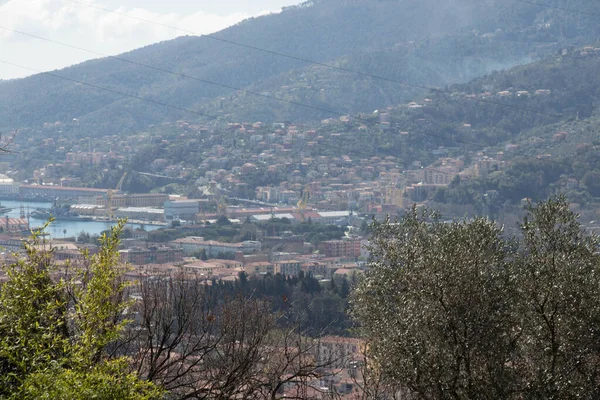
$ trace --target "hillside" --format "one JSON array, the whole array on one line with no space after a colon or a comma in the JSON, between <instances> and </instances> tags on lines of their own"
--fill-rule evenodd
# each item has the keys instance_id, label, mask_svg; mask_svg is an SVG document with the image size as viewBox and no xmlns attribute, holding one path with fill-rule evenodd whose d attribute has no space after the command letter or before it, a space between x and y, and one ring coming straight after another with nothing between
<instances>
[{"instance_id":1,"label":"hillside","mask_svg":"<svg viewBox=\"0 0 600 400\"><path fill-rule=\"evenodd\" d=\"M344 67L420 85L443 85L465 81L497 69L507 68L548 54L570 44L584 43L591 37L598 37L600 28L587 18L573 20L573 16L525 4L494 0L483 2L456 0L446 2L405 0L397 1L328 0L288 8L281 13L248 20L214 35L220 38ZM422 91L304 63L203 37L182 37L175 40L146 47L120 56L129 60L228 85L346 113L369 110L405 101ZM31 127L38 129L45 123L78 119L77 127L67 125L63 128L79 136L109 132L130 133L144 129L149 125L183 118L191 119L190 114L159 106L45 75L2 83L0 96L0 129ZM58 75L179 107L225 116L229 120L312 120L330 116L304 108L247 94L241 95L231 90L112 59L99 59L54 72ZM581 0L579 6L588 8L592 2Z\"/></svg>"},{"instance_id":2,"label":"hillside","mask_svg":"<svg viewBox=\"0 0 600 400\"><path fill-rule=\"evenodd\" d=\"M357 75L352 73L320 66L291 71L252 85L249 89L253 91L346 114L383 108L401 103L424 94L428 91L414 86L439 87L469 80L495 71L530 62L550 52L549 48L539 49L533 44L506 45L490 38L470 33L446 37L439 40L413 43L380 50L358 52L336 60L336 66L394 80L398 83ZM323 119L337 115L324 111L320 112L296 105L287 105L272 99L258 98L253 94L239 93L214 102L204 110L212 114L221 114L233 120L291 121Z\"/></svg>"},{"instance_id":3,"label":"hillside","mask_svg":"<svg viewBox=\"0 0 600 400\"><path fill-rule=\"evenodd\" d=\"M280 98L292 99L330 109L326 105L335 103L335 110L345 113L378 109L403 102L425 92L410 85L441 87L454 83L463 82L497 71L543 59L566 48L581 46L599 39L600 31L597 22L592 16L566 12L518 2L510 4L505 2L502 7L493 8L490 18L475 18L467 28L445 34L431 35L416 41L399 42L390 47L356 52L335 60L335 65L340 67L409 83L405 85L380 80L319 66L283 74L252 86L253 91L266 92ZM272 100L258 99L254 96L238 95L216 102L209 111L244 120L252 120L252 112L267 120L299 120L332 117L331 113L310 111L305 108L282 105ZM577 10L589 10L592 3L584 1L569 3Z\"/></svg>"},{"instance_id":4,"label":"hillside","mask_svg":"<svg viewBox=\"0 0 600 400\"><path fill-rule=\"evenodd\" d=\"M264 123L239 121L232 124L196 123L189 119L158 124L124 137L111 132L89 137L74 138L64 129L66 125L50 125L42 130L44 140L33 130L22 130L11 147L16 152L3 158L15 179L58 184L64 179L89 187L113 188L125 172L129 172L123 190L141 194L151 190L194 196L206 195L204 187L215 182L228 197L254 199L263 191L286 194L272 201L295 204L303 187L314 184L313 200L322 208L339 210L352 207L359 212L371 212L371 199L381 205L391 185L410 201L434 202L434 207L444 209L449 216L475 212L515 217L522 198L542 199L557 192L567 192L571 201L588 210L596 210L600 202L600 165L597 154L600 149L597 128L600 124L600 42L594 42L587 48L570 49L536 62L489 74L464 84L458 84L417 97L412 101L343 118L337 117L306 123ZM452 167L448 180L441 183L429 181L427 189L418 195L403 191L425 180L424 172ZM99 156L98 165L87 162L90 148Z\"/></svg>"},{"instance_id":5,"label":"hillside","mask_svg":"<svg viewBox=\"0 0 600 400\"><path fill-rule=\"evenodd\" d=\"M307 150L304 140L291 141L287 149L291 155L289 161L293 166L303 164L301 153L336 158L346 154L355 162L376 157L393 157L401 169L413 169L415 165L433 165L442 157L457 157L469 163L480 158L490 157L504 167L492 174L463 180L460 184L440 191L433 199L441 203L482 206L486 192L494 191L496 206L518 204L523 197L540 199L567 188L567 182L578 190L569 189L572 200L582 204L600 202L600 169L596 155L600 145L597 134L600 118L600 41L588 52L577 49L530 64L491 74L468 83L451 86L447 92L435 92L396 107L388 107L381 112L360 114L357 118L342 121L338 118L331 118L315 125L314 130L320 138L318 152ZM159 143L146 146L135 159L136 168L149 168L153 159L166 157L173 164L178 163L191 167L207 157L210 151L180 142L165 148ZM228 165L241 165L257 158L250 147L234 147L240 132L227 128L216 131L219 145L239 154L236 160L228 160ZM247 179L251 195L255 186L271 184L271 179L285 179L265 176L265 180ZM181 131L161 127L150 131L156 136L169 132L169 139L177 138ZM256 128L256 134L267 134L269 127ZM305 171L311 177L310 168Z\"/></svg>"},{"instance_id":6,"label":"hillside","mask_svg":"<svg viewBox=\"0 0 600 400\"><path fill-rule=\"evenodd\" d=\"M573 202L583 206L597 206L600 202L600 166L597 155L600 145L598 134L600 117L600 42L586 49L576 49L539 62L483 77L466 84L450 87L451 94L432 94L430 104L411 112L396 110L396 121L402 123L418 120L426 121L420 132L427 134L422 144L426 148L441 145L447 147L449 152L471 159L489 159L496 167L494 172L463 180L447 189L441 189L432 199L442 203L460 205L478 205L480 213L490 209L501 210L505 206L518 204L523 197L539 200L561 192L566 193Z\"/></svg>"},{"instance_id":7,"label":"hillside","mask_svg":"<svg viewBox=\"0 0 600 400\"><path fill-rule=\"evenodd\" d=\"M401 4L394 2L330 0L310 6L290 8L280 14L248 20L214 35L220 38L249 44L272 51L290 53L318 61L329 61L364 48L381 48L399 41L414 40L430 32L446 32L465 26L470 20L461 18L459 14L469 14L483 7L470 5L471 1L461 0L456 2L456 8L440 9L434 12L427 12L428 2L408 2ZM80 87L72 83L43 75L8 83L0 98L1 119L5 128L76 118L84 120L88 115L91 123L100 122L117 110L132 107L131 114L118 119L127 126L139 127L177 115L168 110L148 110L129 99L124 101L118 96ZM175 40L151 46L122 55L123 58L236 87L245 87L255 82L288 70L306 66L300 62L263 53L202 37L183 37ZM103 59L84 63L58 72L62 76L120 90L126 93L140 95L181 107L189 107L231 91L111 59ZM427 15L431 23L427 23L418 15Z\"/></svg>"}]
</instances>

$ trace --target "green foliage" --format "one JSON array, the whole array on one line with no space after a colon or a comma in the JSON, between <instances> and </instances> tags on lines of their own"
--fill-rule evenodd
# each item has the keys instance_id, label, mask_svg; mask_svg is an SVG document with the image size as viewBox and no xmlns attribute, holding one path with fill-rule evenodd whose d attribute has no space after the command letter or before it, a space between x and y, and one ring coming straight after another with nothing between
<instances>
[{"instance_id":1,"label":"green foliage","mask_svg":"<svg viewBox=\"0 0 600 400\"><path fill-rule=\"evenodd\" d=\"M111 235L102 235L100 251L89 258L89 266L82 271L81 284L73 289L73 295L76 300L74 312L72 317L74 322L74 333L78 345L77 354L82 367L89 368L100 361L105 348L116 340L129 321L119 319L129 304L123 300L124 290L130 284L122 279L125 271L121 266L118 251L120 240L119 238L124 227L124 222L120 222L117 226L111 228Z\"/></svg>"},{"instance_id":2,"label":"green foliage","mask_svg":"<svg viewBox=\"0 0 600 400\"><path fill-rule=\"evenodd\" d=\"M325 225L306 222L296 225L292 225L290 221L286 219L272 219L263 223L255 223L233 224L224 216L220 216L216 224L207 224L201 229L197 231L197 235L204 237L205 240L212 240L230 243L238 242L246 240L253 240L256 236L258 230L264 230L269 236L275 236L290 232L293 234L303 236L305 241L316 244L322 241L340 239L345 235L346 228L332 225ZM149 232L149 240L153 242L167 242L189 235L185 231L176 229L160 229Z\"/></svg>"},{"instance_id":3,"label":"green foliage","mask_svg":"<svg viewBox=\"0 0 600 400\"><path fill-rule=\"evenodd\" d=\"M306 241L316 244L323 241L340 239L345 235L346 228L333 225L327 225L312 223L311 221L307 221L294 225L288 220L284 218L281 219L273 218L263 223L257 224L259 228L264 230L269 236L277 236L287 232L297 235L303 235Z\"/></svg>"},{"instance_id":4,"label":"green foliage","mask_svg":"<svg viewBox=\"0 0 600 400\"><path fill-rule=\"evenodd\" d=\"M359 317L367 338L372 344L372 356L390 380L402 383L415 392L423 393L423 398L446 398L435 393L446 393L462 398L503 398L506 389L500 382L512 372L505 366L506 358L500 356L503 350L511 348L512 335L498 335L511 322L509 303L512 294L506 290L507 271L504 260L510 250L501 236L501 231L493 222L483 219L445 224L438 215L414 209L397 224L386 223L374 224L372 254L374 260L366 277L359 285L354 294L354 314ZM493 357L485 358L491 350L497 350Z\"/></svg>"},{"instance_id":5,"label":"green foliage","mask_svg":"<svg viewBox=\"0 0 600 400\"><path fill-rule=\"evenodd\" d=\"M216 281L209 288L210 295L217 299L227 298L231 296L247 295L262 300L267 300L274 314L284 313L288 316L280 321L283 325L292 324L292 328L314 337L330 334L348 336L352 323L347 313L349 292L353 284L345 278L339 278L338 283L321 285L318 279L310 275L302 273L297 277L285 277L280 274L248 277L242 272L236 283Z\"/></svg>"},{"instance_id":6,"label":"green foliage","mask_svg":"<svg viewBox=\"0 0 600 400\"><path fill-rule=\"evenodd\" d=\"M597 344L600 337L600 293L598 289L600 282L600 258L598 254L600 239L595 235L590 235L582 230L576 215L569 208L569 204L563 199L559 198L528 207L528 214L521 225L522 238L522 249L516 262L515 276L518 293L517 315L522 318L520 322L523 337L519 344L522 366L519 370L532 393L538 398L554 399L596 397L600 378L596 372L600 366L599 350Z\"/></svg>"},{"instance_id":7,"label":"green foliage","mask_svg":"<svg viewBox=\"0 0 600 400\"><path fill-rule=\"evenodd\" d=\"M109 357L105 349L119 338L127 322L121 317L128 303L124 301L124 291L127 285L122 279L124 270L119 267L118 252L119 237L125 222L120 222L110 234L102 236L100 253L91 257L85 253L85 262L80 266L68 265L63 271L53 264L51 249L46 247L38 233L34 234L32 241L26 244L26 257L4 268L8 277L0 292L0 397L19 399L55 398L59 399L92 398L106 399L113 398L158 398L159 391L129 373L127 359Z\"/></svg>"},{"instance_id":8,"label":"green foliage","mask_svg":"<svg viewBox=\"0 0 600 400\"><path fill-rule=\"evenodd\" d=\"M33 244L26 244L27 258L5 267L7 279L0 292L0 396L8 396L18 391L29 373L45 369L52 363L65 364L69 357L69 343L67 314L68 300L66 291L67 285L65 281L53 282L50 274L51 256L48 252L38 251L34 244L39 242L35 236Z\"/></svg>"},{"instance_id":9,"label":"green foliage","mask_svg":"<svg viewBox=\"0 0 600 400\"><path fill-rule=\"evenodd\" d=\"M585 234L565 198L557 197L530 207L521 225L522 237L511 239L492 221L480 218L445 223L434 213L414 210L396 223L387 222L374 224L370 270L354 292L352 301L353 311L370 343L370 356L387 381L404 388L412 398L427 399L533 398L540 399L595 398L599 382L600 352L596 343L600 338L600 295L597 289L600 284L600 256L596 253L600 242L597 236Z\"/></svg>"},{"instance_id":10,"label":"green foliage","mask_svg":"<svg viewBox=\"0 0 600 400\"><path fill-rule=\"evenodd\" d=\"M585 186L590 194L595 197L600 197L600 170L593 170L585 173L585 174L582 178L582 182Z\"/></svg>"},{"instance_id":11,"label":"green foliage","mask_svg":"<svg viewBox=\"0 0 600 400\"><path fill-rule=\"evenodd\" d=\"M187 235L185 232L179 231L175 229L157 229L148 233L148 240L152 242L158 242L162 243L171 241L180 238L184 237Z\"/></svg>"},{"instance_id":12,"label":"green foliage","mask_svg":"<svg viewBox=\"0 0 600 400\"><path fill-rule=\"evenodd\" d=\"M220 216L219 216L216 222L217 225L223 226L227 226L232 224L231 222L226 216L222 215Z\"/></svg>"},{"instance_id":13,"label":"green foliage","mask_svg":"<svg viewBox=\"0 0 600 400\"><path fill-rule=\"evenodd\" d=\"M100 364L85 370L79 370L59 368L52 368L29 375L26 380L21 391L16 398L22 399L75 400L86 400L90 399L107 400L121 399L126 400L149 400L162 398L162 393L152 384L142 381L134 374L128 372L129 367L123 359Z\"/></svg>"}]
</instances>

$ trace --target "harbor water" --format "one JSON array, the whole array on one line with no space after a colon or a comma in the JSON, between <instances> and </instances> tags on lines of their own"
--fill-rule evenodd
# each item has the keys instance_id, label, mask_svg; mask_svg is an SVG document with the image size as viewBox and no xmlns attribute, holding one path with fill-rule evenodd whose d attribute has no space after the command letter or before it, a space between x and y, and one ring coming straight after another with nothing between
<instances>
[{"instance_id":1,"label":"harbor water","mask_svg":"<svg viewBox=\"0 0 600 400\"><path fill-rule=\"evenodd\" d=\"M65 237L77 237L82 231L91 235L97 235L115 225L115 222L101 221L84 221L54 220L46 230L51 237L58 239ZM21 204L22 204L26 215L37 209L50 209L53 203L47 202L37 202L25 201L21 202L13 200L2 200L0 203L2 207L13 209L5 214L0 215L0 218L7 216L11 218L19 218L21 211ZM151 231L160 228L160 226L143 224L127 224L127 226L133 229L142 228L147 231ZM41 226L47 221L42 219L37 219L30 217L30 228L35 229L33 228Z\"/></svg>"}]
</instances>

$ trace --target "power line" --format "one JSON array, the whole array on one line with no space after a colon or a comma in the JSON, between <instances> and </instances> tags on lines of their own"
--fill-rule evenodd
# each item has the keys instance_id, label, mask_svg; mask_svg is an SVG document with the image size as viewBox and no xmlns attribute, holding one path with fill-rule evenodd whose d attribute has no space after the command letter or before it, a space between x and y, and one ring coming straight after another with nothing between
<instances>
[{"instance_id":1,"label":"power line","mask_svg":"<svg viewBox=\"0 0 600 400\"><path fill-rule=\"evenodd\" d=\"M98 55L118 60L139 66L221 87L244 92L266 98L337 115L344 115L344 113L288 100L251 91L160 68L119 57L108 55L91 50L20 31L0 26L0 28L38 39ZM252 49L290 58L308 63L376 79L431 91L445 95L449 94L439 89L421 85L414 84L350 69L313 61L300 57L292 56L230 41L225 39L217 38L210 35L202 35L208 38ZM0 62L93 88L110 92L112 93L180 111L192 113L209 119L224 120L224 118L154 100L89 83L76 80L48 72L43 72L7 61L0 60ZM484 99L475 99L458 93L457 96L473 101L495 105L515 110L558 118L563 118L562 114L554 114ZM458 143L469 144L480 146L479 143L421 132L422 135L433 137ZM346 149L339 143L335 148L369 158L374 156L355 149ZM571 167L569 163L534 157L522 157L522 159L530 159ZM579 12L575 10L545 5L524 0L514 0L517 2L558 9L565 11ZM108 10L74 0L68 0L73 2L115 13L152 23L154 22L135 17L122 13ZM349 116L354 120L372 123L362 118ZM179 29L162 24L156 23L174 29ZM378 152L387 152L379 148ZM600 15L591 13L583 13L591 15ZM430 170L436 171L436 169L428 168ZM331 138L329 143L334 143ZM587 123L592 123L588 121L581 121ZM394 127L400 127L396 123Z\"/></svg>"},{"instance_id":2,"label":"power line","mask_svg":"<svg viewBox=\"0 0 600 400\"><path fill-rule=\"evenodd\" d=\"M67 0L67 1L106 12L112 13L143 22L167 28L184 33L199 37L213 40L252 50L309 64L337 70L350 73L391 83L395 83L421 89L431 90L434 88L414 84L390 78L351 69L313 60L292 54L271 50L248 44L219 37L212 34L204 34L151 20L135 16L125 13L91 4L77 0Z\"/></svg>"},{"instance_id":3,"label":"power line","mask_svg":"<svg viewBox=\"0 0 600 400\"><path fill-rule=\"evenodd\" d=\"M0 28L20 34L98 55L114 59L162 72L167 73L213 85L299 106L314 109L319 111L336 115L345 115L344 113L272 96L180 73L141 63L120 57L107 55L102 53L24 32L0 26ZM213 35L199 35L207 38L275 55L289 58L315 65L326 67L371 78L431 91L444 95L448 95L448 93L439 89L423 85L419 85L350 69L329 64L323 63L292 55L273 51L217 37ZM137 96L87 83L82 82L49 73L45 73L49 75L81 84L141 100L148 101L157 105L194 113L212 119L221 119L214 116L161 102ZM498 106L523 112L533 113L556 118L564 118L562 114L547 113L542 111L480 98L474 98L470 96L461 94L453 94L464 99ZM198 35L198 33L138 17L75 0L67 0L74 3L121 15L130 18L191 34ZM420 132L424 135L465 144L480 145L479 143L469 142L464 140ZM522 0L514 0L518 2L572 11L578 11ZM367 123L372 123L358 117L349 116L350 118ZM19 66L33 71L40 72L30 68Z\"/></svg>"},{"instance_id":4,"label":"power line","mask_svg":"<svg viewBox=\"0 0 600 400\"><path fill-rule=\"evenodd\" d=\"M198 81L207 84L254 95L260 97L285 103L326 113L339 116L345 116L346 113L321 107L311 105L266 94L213 81L142 63L121 57L110 55L74 45L3 26L0 26L1 29L40 40L86 52L103 57L113 59L160 72L166 73L181 77ZM559 119L565 117L560 114L549 113L538 110L485 99L477 98L462 94L456 94L458 97L477 102L494 105L509 109L536 114ZM431 91L446 96L450 95L447 92L428 86L405 83L393 80L394 82ZM350 116L354 119L361 120L360 118Z\"/></svg>"},{"instance_id":5,"label":"power line","mask_svg":"<svg viewBox=\"0 0 600 400\"><path fill-rule=\"evenodd\" d=\"M210 115L202 112L181 107L143 97L127 93L117 90L70 78L55 74L51 72L45 72L8 61L0 59L0 63L2 63L27 70L37 73L68 81L76 84L86 86L120 95L126 97L148 102L160 106L191 113L211 119L220 119L221 117Z\"/></svg>"},{"instance_id":6,"label":"power line","mask_svg":"<svg viewBox=\"0 0 600 400\"><path fill-rule=\"evenodd\" d=\"M0 59L0 63L2 63L24 69L44 75L46 75L81 85L91 87L95 89L109 92L126 97L148 102L160 106L174 109L180 111L192 113L210 119L226 122L232 122L222 117L208 114L198 111L173 105L136 95L131 94L114 89L67 77L50 72L45 72L8 61ZM364 123L370 124L373 122L363 118L352 116L348 117ZM424 133L424 135L442 139L450 139L440 135L431 135Z\"/></svg>"},{"instance_id":7,"label":"power line","mask_svg":"<svg viewBox=\"0 0 600 400\"><path fill-rule=\"evenodd\" d=\"M0 59L0 63L2 63L45 75L71 82L79 85L86 86L99 90L110 92L119 95L150 103L156 105L177 110L183 112L187 112L213 120L229 123L230 121L222 117L209 114L187 108L177 106L136 95L131 94L114 89L66 77L50 72L45 72L8 61ZM481 144L476 142L439 135L424 132L420 132L421 135L468 145L481 146ZM366 157L373 157L376 155L368 155L360 150L344 148L340 143L335 148L341 149L349 153L357 154ZM350 116L348 117L366 124L371 124L373 122L360 117ZM554 160L541 159L547 162L565 165L568 165ZM397 122L394 127L398 129L403 129ZM540 159L532 157L524 157L531 158L536 160ZM440 125L437 121L430 121ZM588 121L580 121L585 122L592 124Z\"/></svg>"},{"instance_id":8,"label":"power line","mask_svg":"<svg viewBox=\"0 0 600 400\"><path fill-rule=\"evenodd\" d=\"M222 117L208 114L194 110L177 106L147 98L135 95L83 81L66 77L50 72L45 72L18 64L13 62L0 59L0 63L20 68L44 75L50 76L59 79L74 83L80 85L90 87L98 90L110 92L119 95L154 104L160 106L194 114L210 119L225 122L232 122ZM350 149L343 149L347 151L355 151ZM339 149L344 147L338 146Z\"/></svg>"},{"instance_id":9,"label":"power line","mask_svg":"<svg viewBox=\"0 0 600 400\"><path fill-rule=\"evenodd\" d=\"M585 15L589 16L600 17L600 13L596 13L592 12L579 10L566 7L550 5L548 4L533 1L523 0L514 0L515 2L520 3L532 5L544 8L553 9L574 13Z\"/></svg>"},{"instance_id":10,"label":"power line","mask_svg":"<svg viewBox=\"0 0 600 400\"><path fill-rule=\"evenodd\" d=\"M270 50L255 46L223 38L209 34L203 34L154 21L98 6L77 0L66 0L74 3L106 12L112 13L151 24L164 27L185 33L245 48L264 53L294 60L339 71L353 74L364 77L414 88L428 91L444 95L448 95L448 93L441 89L425 85L415 84L409 82L364 72L344 67L317 61L287 53ZM455 94L470 101L497 105L506 108L521 111L525 111L555 118L561 118L564 116L557 114L547 113L537 110L484 99L476 98L471 97L465 94ZM304 105L306 107L314 108L316 107Z\"/></svg>"},{"instance_id":11,"label":"power line","mask_svg":"<svg viewBox=\"0 0 600 400\"><path fill-rule=\"evenodd\" d=\"M157 67L141 63L117 56L112 56L92 50L36 35L2 26L0 28L12 32L52 43L106 57L120 61L185 78L196 80L204 83L239 91L265 98L300 106L343 117L345 113L333 110L284 99L224 84ZM514 106L482 99L481 102L499 105L520 111L527 111L526 108ZM192 110L188 110L161 102L153 101L155 104L184 111L195 112ZM450 139L445 136L422 132L423 135L445 140ZM371 124L371 122L362 118L354 116L349 116L349 118L365 123ZM64 78L80 84L84 84L83 82L72 79L68 79L57 74L47 73L47 75ZM545 113L537 111L537 113L555 118L562 118L562 115ZM455 138L453 140L458 143L480 145L476 143L471 143ZM207 114L196 112L196 114L210 118L217 119L220 117L211 116ZM103 88L97 85L85 83L87 86L91 86L97 89ZM117 94L125 95L124 93L113 89L107 89ZM140 96L129 96L141 100ZM23 68L35 71L36 70L21 66Z\"/></svg>"},{"instance_id":12,"label":"power line","mask_svg":"<svg viewBox=\"0 0 600 400\"><path fill-rule=\"evenodd\" d=\"M127 93L121 91L66 77L49 72L45 72L8 61L0 59L0 63L2 63L24 69L41 74L49 76L92 88L143 101L156 105L194 114L210 119L225 122L231 122L224 118L185 108ZM378 156L380 152L388 153L388 155L395 155L388 150L380 149L374 149L379 153L374 155L366 153L355 148L347 149L341 143L335 144L333 139L329 138L330 145L326 147L342 150L349 154L355 154L367 158ZM480 144L459 139L446 137L441 135L436 135L420 132L423 135L451 141L458 143L469 144L480 146ZM571 164L548 159L542 159L535 157L522 157L522 159L530 159L570 167ZM299 155L302 149L298 149L291 154ZM431 168L429 170L447 173L447 172ZM358 117L351 117L360 121L366 121ZM399 124L395 124L395 128L399 128Z\"/></svg>"},{"instance_id":13,"label":"power line","mask_svg":"<svg viewBox=\"0 0 600 400\"><path fill-rule=\"evenodd\" d=\"M18 30L13 29L0 25L0 29L26 36L51 43L78 50L90 53L95 55L112 59L164 73L171 74L180 77L190 79L207 84L254 95L260 97L286 103L293 105L311 109L322 112L340 116L347 115L341 112L290 100L270 95L217 82L158 67L117 56L110 55L74 45Z\"/></svg>"}]
</instances>

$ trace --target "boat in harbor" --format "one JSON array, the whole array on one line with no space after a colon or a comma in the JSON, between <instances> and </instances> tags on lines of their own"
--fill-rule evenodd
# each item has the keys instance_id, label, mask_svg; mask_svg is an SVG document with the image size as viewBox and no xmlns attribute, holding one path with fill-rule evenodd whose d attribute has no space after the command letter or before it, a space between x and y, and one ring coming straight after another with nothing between
<instances>
[{"instance_id":1,"label":"boat in harbor","mask_svg":"<svg viewBox=\"0 0 600 400\"><path fill-rule=\"evenodd\" d=\"M60 221L60 220L67 221L93 221L93 217L79 215L73 212L67 207L51 207L53 208L46 209L40 208L35 210L30 213L30 216L35 219L42 219L47 220L51 218Z\"/></svg>"}]
</instances>

